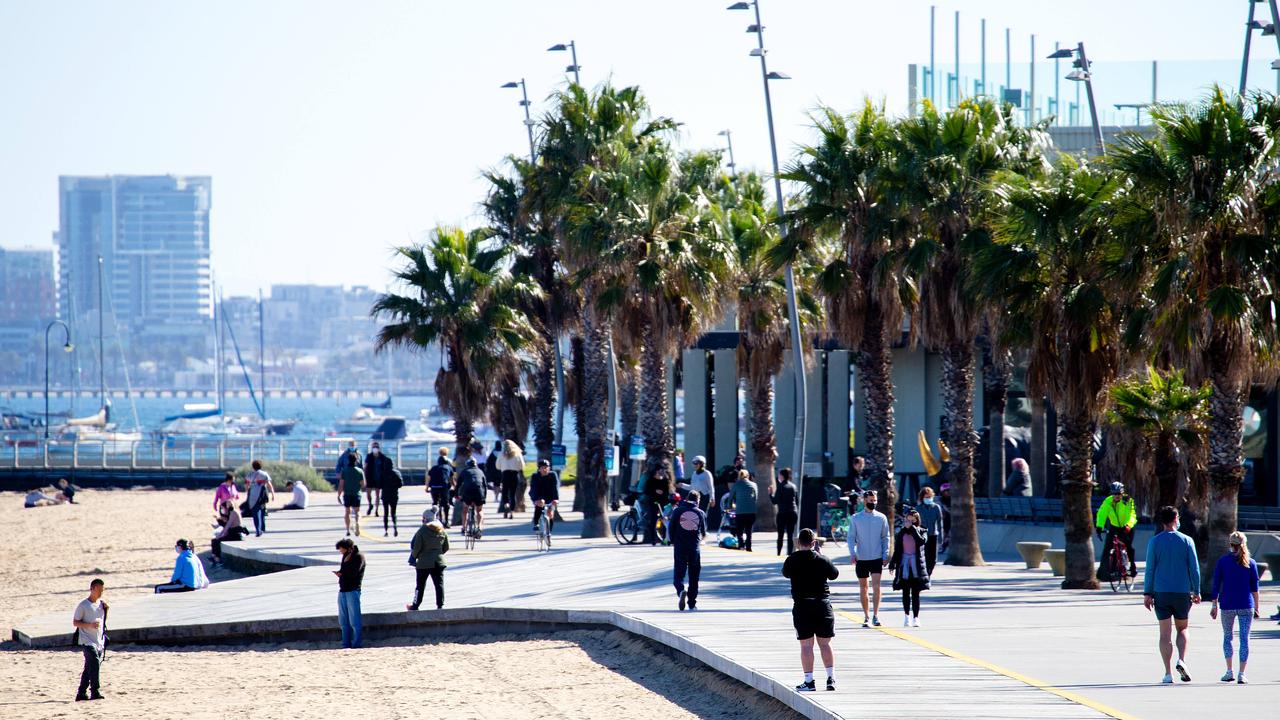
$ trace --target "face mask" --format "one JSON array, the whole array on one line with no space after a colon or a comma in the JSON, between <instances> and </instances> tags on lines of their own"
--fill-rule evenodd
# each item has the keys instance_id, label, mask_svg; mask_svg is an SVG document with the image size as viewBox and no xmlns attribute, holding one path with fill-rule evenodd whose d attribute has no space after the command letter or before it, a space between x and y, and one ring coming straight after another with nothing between
<instances>
[{"instance_id":1,"label":"face mask","mask_svg":"<svg viewBox=\"0 0 1280 720\"><path fill-rule=\"evenodd\" d=\"M877 507L875 502L866 502L865 501L864 506L867 510L873 510Z\"/></svg>"},{"instance_id":2,"label":"face mask","mask_svg":"<svg viewBox=\"0 0 1280 720\"><path fill-rule=\"evenodd\" d=\"M924 499L923 503L927 506L933 506L935 502L934 498L930 497L925 499Z\"/></svg>"},{"instance_id":3,"label":"face mask","mask_svg":"<svg viewBox=\"0 0 1280 720\"><path fill-rule=\"evenodd\" d=\"M378 448L374 448L371 450L371 454L376 456L380 454L380 449Z\"/></svg>"}]
</instances>

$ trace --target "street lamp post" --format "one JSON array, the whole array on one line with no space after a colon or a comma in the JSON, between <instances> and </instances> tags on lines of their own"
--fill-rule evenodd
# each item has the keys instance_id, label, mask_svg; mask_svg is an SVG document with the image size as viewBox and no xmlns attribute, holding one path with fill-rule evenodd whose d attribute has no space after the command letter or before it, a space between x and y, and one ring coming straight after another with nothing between
<instances>
[{"instance_id":1,"label":"street lamp post","mask_svg":"<svg viewBox=\"0 0 1280 720\"><path fill-rule=\"evenodd\" d=\"M731 175L736 175L736 162L735 162L730 129L725 129L718 132L717 134L726 138L729 159L728 166Z\"/></svg>"},{"instance_id":2,"label":"street lamp post","mask_svg":"<svg viewBox=\"0 0 1280 720\"><path fill-rule=\"evenodd\" d=\"M554 45L548 48L548 52L555 52L570 51L571 55L572 65L566 66L565 71L574 73L574 84L581 85L579 76L580 66L578 63L576 55L576 42L571 40L568 44L560 43Z\"/></svg>"},{"instance_id":3,"label":"street lamp post","mask_svg":"<svg viewBox=\"0 0 1280 720\"><path fill-rule=\"evenodd\" d=\"M1105 147L1100 126L1092 84L1091 64L1087 57L1083 42L1079 42L1075 48L1062 48L1049 55L1049 59L1060 59L1075 56L1073 63L1074 70L1064 77L1069 80L1084 83L1090 110L1093 133L1098 154L1105 155Z\"/></svg>"},{"instance_id":4,"label":"street lamp post","mask_svg":"<svg viewBox=\"0 0 1280 720\"><path fill-rule=\"evenodd\" d=\"M807 392L803 350L793 268L789 261L785 266L784 272L794 369L795 404L795 420L792 453L792 470L799 479L800 506L803 511L803 490ZM749 54L760 59L775 188L777 221L781 235L785 236L784 203L772 109L769 81L790 79L786 74L768 70L763 37L763 28L758 0L748 2L737 2L729 6L728 10L741 10L754 9L756 23L748 27L748 32L754 32L757 37L757 46Z\"/></svg>"},{"instance_id":5,"label":"street lamp post","mask_svg":"<svg viewBox=\"0 0 1280 720\"><path fill-rule=\"evenodd\" d=\"M508 89L519 87L522 93L522 99L519 104L523 107L525 117L524 122L528 135L530 162L536 162L536 154L533 133L533 129L534 123L531 118L530 107L531 103L528 99L525 79L521 78L518 82L514 81L508 82L502 85L501 88Z\"/></svg>"},{"instance_id":6,"label":"street lamp post","mask_svg":"<svg viewBox=\"0 0 1280 720\"><path fill-rule=\"evenodd\" d=\"M54 320L47 325L45 335L45 362L44 385L44 402L45 406L44 419L44 436L47 441L49 437L49 429L50 407L49 399L50 387L49 371L50 363L50 333L55 326L59 326L63 329L65 334L64 351L69 353L75 348L71 341L71 332L68 325L60 320Z\"/></svg>"}]
</instances>

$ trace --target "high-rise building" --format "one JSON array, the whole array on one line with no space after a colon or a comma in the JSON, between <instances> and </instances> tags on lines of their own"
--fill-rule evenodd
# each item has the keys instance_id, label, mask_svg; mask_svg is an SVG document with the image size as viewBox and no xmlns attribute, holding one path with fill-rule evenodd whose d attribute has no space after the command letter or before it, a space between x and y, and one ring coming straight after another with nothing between
<instances>
[{"instance_id":1,"label":"high-rise building","mask_svg":"<svg viewBox=\"0 0 1280 720\"><path fill-rule=\"evenodd\" d=\"M211 201L211 178L200 176L114 176L96 177L60 176L60 227L57 237L59 260L59 300L65 314L73 317L83 329L96 327L95 313L98 307L98 256L102 256L106 305L120 329L136 340L144 336L176 339L192 334L197 327L207 333L211 301L209 212Z\"/></svg>"},{"instance_id":2,"label":"high-rise building","mask_svg":"<svg viewBox=\"0 0 1280 720\"><path fill-rule=\"evenodd\" d=\"M29 248L15 249L0 248L0 323L27 323L38 324L52 319L56 314L56 293L52 251Z\"/></svg>"}]
</instances>

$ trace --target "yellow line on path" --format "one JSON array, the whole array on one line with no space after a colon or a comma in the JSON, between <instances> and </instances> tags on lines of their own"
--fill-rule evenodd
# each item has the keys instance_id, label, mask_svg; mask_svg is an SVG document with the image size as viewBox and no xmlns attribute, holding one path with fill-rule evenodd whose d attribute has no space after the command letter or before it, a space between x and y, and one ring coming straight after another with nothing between
<instances>
[{"instance_id":1,"label":"yellow line on path","mask_svg":"<svg viewBox=\"0 0 1280 720\"><path fill-rule=\"evenodd\" d=\"M1108 706L1076 693L1053 686L1046 682L959 652L922 638L912 633L906 633L881 626L876 629L896 638L910 642L924 648L990 671L1097 711L1118 720L1140 720L1137 717ZM856 623L862 622L853 615L838 609L840 615Z\"/></svg>"}]
</instances>

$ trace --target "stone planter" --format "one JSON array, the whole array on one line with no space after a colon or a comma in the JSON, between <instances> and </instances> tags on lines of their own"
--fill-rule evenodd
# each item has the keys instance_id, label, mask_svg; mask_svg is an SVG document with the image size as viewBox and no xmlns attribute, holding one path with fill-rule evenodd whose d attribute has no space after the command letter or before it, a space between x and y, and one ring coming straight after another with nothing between
<instances>
[{"instance_id":1,"label":"stone planter","mask_svg":"<svg viewBox=\"0 0 1280 720\"><path fill-rule=\"evenodd\" d=\"M1065 549L1053 549L1051 548L1044 551L1044 558L1048 563L1055 577L1061 577L1065 575Z\"/></svg>"},{"instance_id":2,"label":"stone planter","mask_svg":"<svg viewBox=\"0 0 1280 720\"><path fill-rule=\"evenodd\" d=\"M1016 549L1024 561L1027 569L1039 569L1042 563L1046 551L1052 548L1051 542L1024 541L1016 543Z\"/></svg>"}]
</instances>

